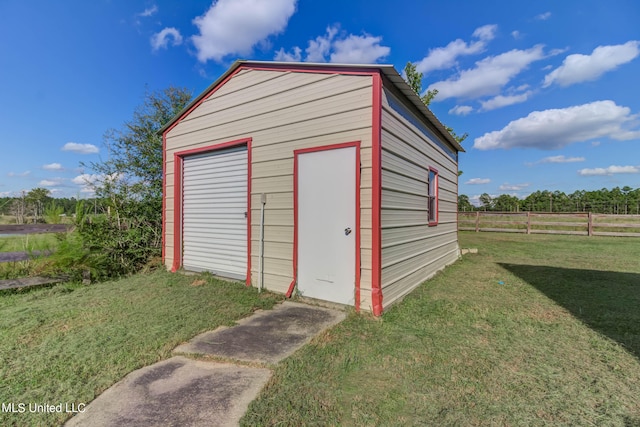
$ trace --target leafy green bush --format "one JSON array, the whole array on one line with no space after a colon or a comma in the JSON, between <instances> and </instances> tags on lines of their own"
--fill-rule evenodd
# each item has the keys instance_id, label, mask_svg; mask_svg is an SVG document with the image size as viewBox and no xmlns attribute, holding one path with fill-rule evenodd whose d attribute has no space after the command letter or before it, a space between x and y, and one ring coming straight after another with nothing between
<instances>
[{"instance_id":1,"label":"leafy green bush","mask_svg":"<svg viewBox=\"0 0 640 427\"><path fill-rule=\"evenodd\" d=\"M82 201L77 204L74 229L66 233L61 233L57 236L59 243L56 250L47 261L42 273L67 276L71 280L78 281L86 278L88 272L93 280L99 281L111 278L130 275L147 266L150 260L160 254L160 246L156 243L156 227L146 221L144 215L125 219L114 215L89 215Z\"/></svg>"},{"instance_id":2,"label":"leafy green bush","mask_svg":"<svg viewBox=\"0 0 640 427\"><path fill-rule=\"evenodd\" d=\"M47 224L60 224L62 219L61 216L64 212L64 208L62 206L58 206L55 202L52 202L46 206L44 213L44 217Z\"/></svg>"}]
</instances>

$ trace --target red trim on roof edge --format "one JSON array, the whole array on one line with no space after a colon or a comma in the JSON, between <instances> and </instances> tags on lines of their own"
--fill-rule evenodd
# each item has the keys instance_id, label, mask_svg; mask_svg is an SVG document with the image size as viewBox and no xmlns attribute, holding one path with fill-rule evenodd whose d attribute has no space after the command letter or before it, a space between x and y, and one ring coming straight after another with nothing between
<instances>
[{"instance_id":1,"label":"red trim on roof edge","mask_svg":"<svg viewBox=\"0 0 640 427\"><path fill-rule=\"evenodd\" d=\"M171 272L179 270L182 266L182 243L183 223L182 200L182 185L183 163L185 156L200 154L243 145L247 145L247 255L247 268L246 285L251 286L251 152L252 138L249 137L217 144L209 146L186 150L174 153L174 254Z\"/></svg>"},{"instance_id":2,"label":"red trim on roof edge","mask_svg":"<svg viewBox=\"0 0 640 427\"><path fill-rule=\"evenodd\" d=\"M186 117L198 107L229 80L233 77L240 71L241 71L242 67L239 67L231 73L222 81L214 87L186 111L179 116L168 128L164 130L163 135L164 136L169 132L177 125Z\"/></svg>"},{"instance_id":3,"label":"red trim on roof edge","mask_svg":"<svg viewBox=\"0 0 640 427\"><path fill-rule=\"evenodd\" d=\"M383 313L381 281L381 119L382 87L382 79L380 73L373 74L373 102L372 135L372 259L371 263L372 267L372 277L371 281L372 295L372 308L374 316L379 316Z\"/></svg>"},{"instance_id":4,"label":"red trim on roof edge","mask_svg":"<svg viewBox=\"0 0 640 427\"><path fill-rule=\"evenodd\" d=\"M296 68L286 64L241 64L238 69L248 69L266 71L278 71L297 72L321 74L333 74L356 75L372 75L380 71L376 68L358 68L348 69L348 66L343 66L319 65L315 66L311 65L303 68L301 67Z\"/></svg>"},{"instance_id":5,"label":"red trim on roof edge","mask_svg":"<svg viewBox=\"0 0 640 427\"><path fill-rule=\"evenodd\" d=\"M355 75L371 75L380 73L380 69L375 66L367 67L369 66L361 67L348 64L329 64L289 63L257 62L240 60L235 62L223 75L201 94L193 100L193 104L186 107L187 109L172 119L166 124L167 128L161 130L163 134L167 133L229 80L242 70L252 70L275 71L334 74Z\"/></svg>"}]
</instances>

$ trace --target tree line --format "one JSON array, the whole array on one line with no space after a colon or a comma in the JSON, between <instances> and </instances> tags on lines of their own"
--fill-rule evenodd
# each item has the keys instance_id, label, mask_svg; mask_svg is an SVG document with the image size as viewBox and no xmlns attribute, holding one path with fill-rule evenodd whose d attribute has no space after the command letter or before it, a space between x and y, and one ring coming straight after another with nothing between
<instances>
[{"instance_id":1,"label":"tree line","mask_svg":"<svg viewBox=\"0 0 640 427\"><path fill-rule=\"evenodd\" d=\"M627 186L609 189L605 188L590 191L584 190L578 190L570 194L560 191L536 191L522 199L512 195L504 194L494 197L486 193L479 196L479 205L475 206L471 202L469 196L462 194L458 196L458 210L463 212L478 211L521 212L519 211L552 212L560 213L565 212L587 212L607 214L640 214L640 188L634 188Z\"/></svg>"},{"instance_id":2,"label":"tree line","mask_svg":"<svg viewBox=\"0 0 640 427\"><path fill-rule=\"evenodd\" d=\"M75 197L52 197L51 192L47 189L38 187L28 191L22 191L17 196L11 197L0 197L0 215L7 216L12 216L17 224L34 223L58 223L62 221L62 217L74 215L78 201ZM84 199L84 203L90 208L93 213L103 213L107 205L104 200L96 198Z\"/></svg>"}]
</instances>

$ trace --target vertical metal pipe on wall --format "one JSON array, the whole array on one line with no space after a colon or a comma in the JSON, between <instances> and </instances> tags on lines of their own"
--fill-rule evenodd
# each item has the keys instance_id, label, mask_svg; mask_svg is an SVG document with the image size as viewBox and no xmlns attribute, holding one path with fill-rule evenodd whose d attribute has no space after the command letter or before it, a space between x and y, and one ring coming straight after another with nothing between
<instances>
[{"instance_id":1,"label":"vertical metal pipe on wall","mask_svg":"<svg viewBox=\"0 0 640 427\"><path fill-rule=\"evenodd\" d=\"M263 273L264 268L263 264L264 246L264 221L266 198L266 194L262 192L261 197L261 208L260 225L260 229L259 248L260 246L259 255L259 280L258 289L261 293L263 286Z\"/></svg>"}]
</instances>

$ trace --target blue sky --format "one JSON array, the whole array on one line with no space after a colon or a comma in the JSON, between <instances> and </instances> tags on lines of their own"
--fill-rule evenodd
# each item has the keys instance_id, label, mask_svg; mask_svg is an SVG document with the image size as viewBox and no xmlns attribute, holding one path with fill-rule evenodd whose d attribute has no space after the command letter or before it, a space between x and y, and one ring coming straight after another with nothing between
<instances>
[{"instance_id":1,"label":"blue sky","mask_svg":"<svg viewBox=\"0 0 640 427\"><path fill-rule=\"evenodd\" d=\"M399 71L412 60L424 74L423 87L440 90L431 108L442 122L469 136L463 145L467 151L460 156L460 193L473 197L485 192L494 195L505 193L523 197L535 190L574 190L621 186L640 187L640 2L633 0L545 0L522 2L495 0L488 2L406 0L402 3L374 0L336 1L287 0L149 1L95 0L91 1L4 0L0 1L0 196L40 186L50 189L55 196L90 197L86 182L93 178L90 170L83 170L78 163L96 161L107 156L102 137L107 129L120 127L142 101L145 93L173 85L188 87L196 96L238 59L376 63L393 64Z\"/></svg>"}]
</instances>

